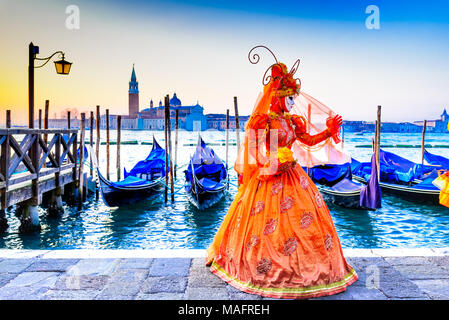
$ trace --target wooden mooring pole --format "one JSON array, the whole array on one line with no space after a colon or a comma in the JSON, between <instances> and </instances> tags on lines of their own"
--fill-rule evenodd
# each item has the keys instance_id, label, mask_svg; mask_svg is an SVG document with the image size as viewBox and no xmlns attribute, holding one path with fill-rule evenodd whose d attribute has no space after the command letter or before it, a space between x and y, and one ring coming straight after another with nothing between
<instances>
[{"instance_id":1,"label":"wooden mooring pole","mask_svg":"<svg viewBox=\"0 0 449 320\"><path fill-rule=\"evenodd\" d=\"M52 193L50 204L48 210L48 217L57 217L61 216L64 212L62 201L62 196L63 192L61 182L61 176L59 171L57 171L54 176L55 184L55 188ZM56 163L61 164L61 142L63 138L62 134L55 134L55 149L54 156Z\"/></svg>"},{"instance_id":2,"label":"wooden mooring pole","mask_svg":"<svg viewBox=\"0 0 449 320\"><path fill-rule=\"evenodd\" d=\"M44 129L48 129L49 123L48 124L49 116L49 100L45 100L44 118ZM48 138L47 132L46 134L45 132L43 139L45 144L47 144Z\"/></svg>"},{"instance_id":3,"label":"wooden mooring pole","mask_svg":"<svg viewBox=\"0 0 449 320\"><path fill-rule=\"evenodd\" d=\"M109 109L106 109L106 176L109 181L110 179L110 128L109 113Z\"/></svg>"},{"instance_id":4,"label":"wooden mooring pole","mask_svg":"<svg viewBox=\"0 0 449 320\"><path fill-rule=\"evenodd\" d=\"M11 110L6 110L6 128L11 128Z\"/></svg>"},{"instance_id":5,"label":"wooden mooring pole","mask_svg":"<svg viewBox=\"0 0 449 320\"><path fill-rule=\"evenodd\" d=\"M117 118L117 143L116 141L117 148L116 163L117 177L117 181L120 181L121 179L121 172L120 155L121 149L120 151L121 143L121 121L122 119L120 114Z\"/></svg>"},{"instance_id":6,"label":"wooden mooring pole","mask_svg":"<svg viewBox=\"0 0 449 320\"><path fill-rule=\"evenodd\" d=\"M77 195L79 198L78 189L79 184L78 173L78 169L77 156L78 140L78 136L75 132L74 142L73 140L72 149L72 153L75 159L74 167L73 167L72 171L72 175L73 183L70 184L70 188L68 188L68 197L69 201L71 204L75 204L77 199ZM83 164L82 163L80 158L80 162L79 165Z\"/></svg>"},{"instance_id":7,"label":"wooden mooring pole","mask_svg":"<svg viewBox=\"0 0 449 320\"><path fill-rule=\"evenodd\" d=\"M99 158L100 140L100 107L98 104L96 107L96 154L98 165L99 163Z\"/></svg>"},{"instance_id":8,"label":"wooden mooring pole","mask_svg":"<svg viewBox=\"0 0 449 320\"><path fill-rule=\"evenodd\" d=\"M100 107L98 104L96 107L96 156L97 164L99 167L100 163L99 155L100 141ZM99 186L97 186L96 191L96 199L100 198L99 197Z\"/></svg>"},{"instance_id":9,"label":"wooden mooring pole","mask_svg":"<svg viewBox=\"0 0 449 320\"><path fill-rule=\"evenodd\" d=\"M168 118L168 134L169 154L169 169L170 179L171 195L171 199L173 203L174 201L174 187L173 170L174 172L173 165L173 155L172 151L171 132L171 122L170 111L169 109Z\"/></svg>"},{"instance_id":10,"label":"wooden mooring pole","mask_svg":"<svg viewBox=\"0 0 449 320\"><path fill-rule=\"evenodd\" d=\"M168 170L169 172L168 163L168 128L169 108L169 97L170 96L166 95L164 101L164 113L165 123L164 127L165 141L165 178L164 197L165 203L167 203L168 193Z\"/></svg>"},{"instance_id":11,"label":"wooden mooring pole","mask_svg":"<svg viewBox=\"0 0 449 320\"><path fill-rule=\"evenodd\" d=\"M39 221L39 214L37 208L39 204L39 188L40 158L41 151L40 148L38 133L33 133L30 135L35 135L35 138L30 147L28 154L31 161L31 166L33 169L34 177L31 181L31 191L32 195L31 199L21 204L20 215L21 224L19 227L19 233L25 233L42 230Z\"/></svg>"},{"instance_id":12,"label":"wooden mooring pole","mask_svg":"<svg viewBox=\"0 0 449 320\"><path fill-rule=\"evenodd\" d=\"M427 120L424 120L423 125L422 135L421 148L421 164L424 164L424 160L425 146L425 136L426 132Z\"/></svg>"},{"instance_id":13,"label":"wooden mooring pole","mask_svg":"<svg viewBox=\"0 0 449 320\"><path fill-rule=\"evenodd\" d=\"M174 175L175 181L177 178L177 158L178 140L178 136L179 118L179 111L177 108L175 111L175 142L174 167Z\"/></svg>"},{"instance_id":14,"label":"wooden mooring pole","mask_svg":"<svg viewBox=\"0 0 449 320\"><path fill-rule=\"evenodd\" d=\"M42 129L42 109L39 109L38 116L38 128L41 129Z\"/></svg>"},{"instance_id":15,"label":"wooden mooring pole","mask_svg":"<svg viewBox=\"0 0 449 320\"><path fill-rule=\"evenodd\" d=\"M71 113L69 110L67 113L67 128L70 129L71 129Z\"/></svg>"},{"instance_id":16,"label":"wooden mooring pole","mask_svg":"<svg viewBox=\"0 0 449 320\"><path fill-rule=\"evenodd\" d=\"M240 135L239 118L238 105L237 101L237 97L234 97L234 101L235 119L235 124L237 148L237 156L238 156L240 148ZM240 186L239 178L238 180L238 186Z\"/></svg>"},{"instance_id":17,"label":"wooden mooring pole","mask_svg":"<svg viewBox=\"0 0 449 320\"><path fill-rule=\"evenodd\" d=\"M82 209L82 204L86 197L85 194L85 186L83 170L84 166L84 157L85 135L85 113L81 113L80 133L79 160L79 165L78 188L78 197L79 195L78 204L78 209Z\"/></svg>"},{"instance_id":18,"label":"wooden mooring pole","mask_svg":"<svg viewBox=\"0 0 449 320\"><path fill-rule=\"evenodd\" d=\"M235 122L236 126L235 131L236 129L237 147L237 154L238 154L240 147L240 134L239 117L239 113L238 108L237 97L234 97L234 101L235 117Z\"/></svg>"},{"instance_id":19,"label":"wooden mooring pole","mask_svg":"<svg viewBox=\"0 0 449 320\"><path fill-rule=\"evenodd\" d=\"M377 109L376 132L375 138L376 138L375 144L376 160L376 164L378 172L378 178L380 182L380 145L381 125L381 106L379 105Z\"/></svg>"},{"instance_id":20,"label":"wooden mooring pole","mask_svg":"<svg viewBox=\"0 0 449 320\"><path fill-rule=\"evenodd\" d=\"M93 148L93 140L94 122L94 113L92 110L90 113L90 142L89 140L90 148L89 154L90 164L90 176L93 177L93 162L91 153L94 149Z\"/></svg>"}]
</instances>

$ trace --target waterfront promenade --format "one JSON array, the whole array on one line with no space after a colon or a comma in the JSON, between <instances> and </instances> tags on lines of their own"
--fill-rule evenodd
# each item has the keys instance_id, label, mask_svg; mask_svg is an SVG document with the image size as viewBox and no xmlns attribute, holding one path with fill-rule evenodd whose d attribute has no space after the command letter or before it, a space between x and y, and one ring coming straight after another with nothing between
<instances>
[{"instance_id":1,"label":"waterfront promenade","mask_svg":"<svg viewBox=\"0 0 449 320\"><path fill-rule=\"evenodd\" d=\"M0 253L0 300L166 300L264 300L260 296L247 294L239 291L219 279L204 266L205 250L12 250L2 249ZM341 294L316 299L347 300L420 300L449 299L449 247L439 249L344 249L346 259L355 267L360 279Z\"/></svg>"}]
</instances>

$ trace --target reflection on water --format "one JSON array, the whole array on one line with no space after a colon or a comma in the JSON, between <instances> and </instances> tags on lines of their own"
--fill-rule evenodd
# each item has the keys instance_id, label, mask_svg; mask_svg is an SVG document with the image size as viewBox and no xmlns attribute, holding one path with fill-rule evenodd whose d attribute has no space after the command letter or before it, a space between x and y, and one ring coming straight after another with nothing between
<instances>
[{"instance_id":1,"label":"reflection on water","mask_svg":"<svg viewBox=\"0 0 449 320\"><path fill-rule=\"evenodd\" d=\"M140 248L145 249L208 248L237 191L236 185L237 181L235 171L230 171L231 186L224 199L216 205L204 211L199 211L188 201L183 189L184 181L184 169L194 151L198 134L190 132L181 132L178 153L178 178L175 184L175 202L164 204L164 192L152 199L120 208L108 208L102 200L96 201L94 196L87 200L82 211L66 206L66 212L60 219L47 218L44 209L39 209L42 229L40 233L25 235L18 235L19 221L12 210L8 211L9 230L0 237L0 248L46 249L50 248L65 249L81 248L86 249L99 249L103 248L122 249ZM382 208L376 211L344 209L329 203L329 207L343 247L350 248L432 247L443 247L449 245L449 208L438 206L412 202L384 193ZM361 161L368 161L371 156L371 149L356 146L371 144L372 134L356 135L345 133L345 146L353 157ZM122 145L121 162L128 170L138 161L147 156L152 145ZM405 134L395 135L384 133L382 137L382 144L420 144L420 134ZM122 141L135 140L151 143L153 132L143 131L124 131ZM420 149L414 148L389 149L385 149L394 152L418 163L420 156ZM215 144L224 143L225 133L216 131L202 132L204 140ZM445 135L429 134L425 143L444 145ZM103 171L106 167L105 146L101 145L100 165ZM431 152L449 157L449 148L432 148ZM236 146L230 146L229 161L231 168L236 158ZM224 159L225 155L225 145L213 146L214 151ZM154 132L157 140L164 146L163 132ZM115 145L111 149L111 164L115 164ZM231 142L235 142L235 133L231 132L230 137ZM111 179L115 180L115 167L111 172ZM110 140L116 139L112 131Z\"/></svg>"}]
</instances>

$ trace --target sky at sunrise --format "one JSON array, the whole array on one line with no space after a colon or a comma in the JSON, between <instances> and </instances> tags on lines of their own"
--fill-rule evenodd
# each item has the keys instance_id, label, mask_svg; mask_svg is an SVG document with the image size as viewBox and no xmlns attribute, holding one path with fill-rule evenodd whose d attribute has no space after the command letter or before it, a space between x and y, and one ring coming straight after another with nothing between
<instances>
[{"instance_id":1,"label":"sky at sunrise","mask_svg":"<svg viewBox=\"0 0 449 320\"><path fill-rule=\"evenodd\" d=\"M256 66L248 62L248 51L256 45L266 45L290 68L297 58L302 60L296 75L302 80L302 90L329 106L348 120L375 120L376 106L381 104L383 121L408 121L438 118L444 107L449 108L449 1L336 0L332 1L236 1L232 0L184 1L92 1L0 0L0 122L4 122L5 109L11 109L13 124L26 124L28 114L28 45L31 41L40 48L40 58L59 50L64 51L66 59L74 64L68 76L57 75L51 63L35 72L35 115L49 98L51 116L67 108L76 108L81 112L94 110L95 104L108 109L114 114L128 114L128 84L134 62L140 93L140 109L148 108L151 98L156 105L166 95L176 93L184 105L202 104L206 113L225 113L227 108L233 109L233 97L238 96L240 115L250 114L262 86L262 75L274 61L270 54L260 49L261 60ZM68 28L66 8L71 5L79 7L79 29ZM366 22L372 12L365 12L369 4L379 8L379 29L369 29Z\"/></svg>"}]
</instances>

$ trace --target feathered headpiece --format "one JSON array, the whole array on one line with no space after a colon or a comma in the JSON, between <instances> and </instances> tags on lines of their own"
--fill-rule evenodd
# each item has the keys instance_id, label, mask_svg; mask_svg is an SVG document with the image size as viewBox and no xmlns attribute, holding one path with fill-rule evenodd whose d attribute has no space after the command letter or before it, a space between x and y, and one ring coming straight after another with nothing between
<instances>
[{"instance_id":1,"label":"feathered headpiece","mask_svg":"<svg viewBox=\"0 0 449 320\"><path fill-rule=\"evenodd\" d=\"M298 58L289 72L287 66L283 63L278 61L275 55L270 49L263 45L259 45L251 49L248 55L249 60L252 64L256 64L260 61L260 56L256 53L251 54L255 50L259 48L263 48L269 51L273 56L276 62L267 69L264 75L262 82L264 86L270 84L270 82L273 82L273 86L275 91L276 91L275 95L278 97L283 97L297 95L300 93L301 83L300 79L293 77L297 70L299 66L300 61ZM270 70L271 70L271 75L267 75Z\"/></svg>"}]
</instances>

